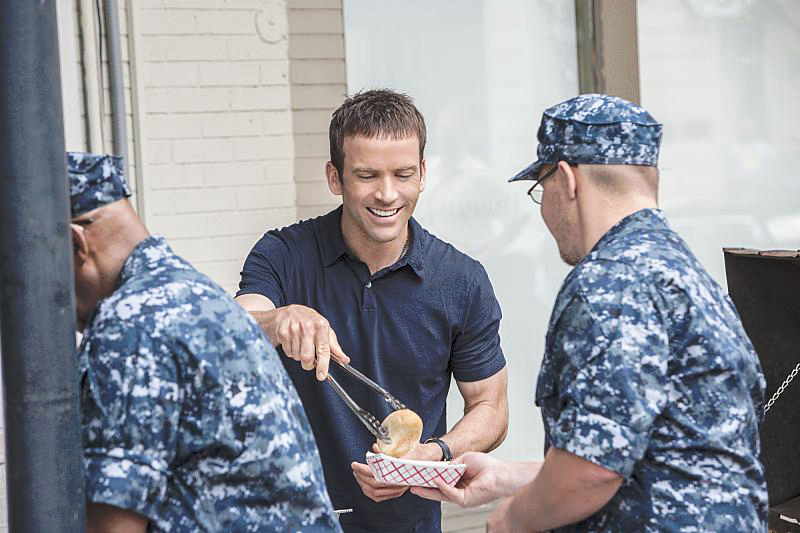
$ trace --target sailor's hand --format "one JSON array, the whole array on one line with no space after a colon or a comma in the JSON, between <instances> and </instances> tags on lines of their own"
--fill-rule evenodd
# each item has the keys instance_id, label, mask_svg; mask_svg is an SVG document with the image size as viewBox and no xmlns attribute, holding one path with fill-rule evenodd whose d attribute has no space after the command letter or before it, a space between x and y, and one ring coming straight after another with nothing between
<instances>
[{"instance_id":1,"label":"sailor's hand","mask_svg":"<svg viewBox=\"0 0 800 533\"><path fill-rule=\"evenodd\" d=\"M413 487L411 490L413 494L427 499L453 502L462 507L472 507L486 503L506 494L497 482L502 469L506 468L507 464L497 460L486 454L475 452L468 452L453 460L452 464L465 464L466 468L464 474L455 486L449 485L439 478L433 478L438 488Z\"/></svg>"}]
</instances>

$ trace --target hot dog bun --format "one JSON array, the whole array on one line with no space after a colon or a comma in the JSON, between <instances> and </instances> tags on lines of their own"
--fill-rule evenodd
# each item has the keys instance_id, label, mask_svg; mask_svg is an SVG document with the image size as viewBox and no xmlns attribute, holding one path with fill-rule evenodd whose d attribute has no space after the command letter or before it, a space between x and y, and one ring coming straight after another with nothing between
<instances>
[{"instance_id":1,"label":"hot dog bun","mask_svg":"<svg viewBox=\"0 0 800 533\"><path fill-rule=\"evenodd\" d=\"M419 442L423 428L423 424L421 418L414 412L407 409L395 411L388 415L381 425L388 431L391 443L385 443L378 438L377 445L381 452L387 455L398 458L403 456L415 447Z\"/></svg>"}]
</instances>

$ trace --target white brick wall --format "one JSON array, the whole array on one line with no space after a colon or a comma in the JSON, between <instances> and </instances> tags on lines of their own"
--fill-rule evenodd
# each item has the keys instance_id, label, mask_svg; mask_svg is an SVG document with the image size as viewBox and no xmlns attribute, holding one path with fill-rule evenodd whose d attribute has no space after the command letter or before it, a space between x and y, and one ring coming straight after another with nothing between
<instances>
[{"instance_id":1,"label":"white brick wall","mask_svg":"<svg viewBox=\"0 0 800 533\"><path fill-rule=\"evenodd\" d=\"M272 0L150 0L139 5L137 42L141 51L142 109L147 150L147 172L144 178L147 222L152 232L164 234L175 250L233 294L237 286L241 266L253 243L269 228L291 224L296 218L293 170L294 144L290 106L288 39L288 23L285 3Z\"/></svg>"},{"instance_id":2,"label":"white brick wall","mask_svg":"<svg viewBox=\"0 0 800 533\"><path fill-rule=\"evenodd\" d=\"M309 218L326 212L340 203L340 199L329 192L324 178L324 166L329 157L328 138L328 127L331 114L341 103L346 93L342 5L340 0L288 0L290 70L292 119L295 144L294 172L297 189L296 201L298 218Z\"/></svg>"}]
</instances>

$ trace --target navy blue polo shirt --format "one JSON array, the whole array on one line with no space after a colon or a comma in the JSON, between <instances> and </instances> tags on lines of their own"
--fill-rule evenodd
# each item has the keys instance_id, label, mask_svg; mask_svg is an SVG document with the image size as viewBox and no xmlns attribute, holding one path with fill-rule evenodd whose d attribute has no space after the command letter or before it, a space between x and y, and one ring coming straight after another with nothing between
<instances>
[{"instance_id":1,"label":"navy blue polo shirt","mask_svg":"<svg viewBox=\"0 0 800 533\"><path fill-rule=\"evenodd\" d=\"M501 311L484 268L477 262L424 230L412 217L409 223L411 238L408 253L392 265L371 275L367 265L347 251L340 227L342 207L325 215L267 233L257 242L245 261L238 295L252 293L266 296L278 307L297 303L315 309L329 321L345 353L352 359L350 364L391 392L423 419L423 439L446 433L446 399L452 375L459 381L472 382L490 377L506 366L498 333ZM313 372L305 371L281 351L282 360L300 395L320 450L328 490L335 508L353 508L355 512L340 516L346 531L404 531L439 510L438 503L416 497L407 491L401 498L376 503L364 496L354 477L350 465L351 461L365 462L365 454L376 440L326 383L317 381ZM379 396L332 363L331 371L357 403L382 420L392 410Z\"/></svg>"}]
</instances>

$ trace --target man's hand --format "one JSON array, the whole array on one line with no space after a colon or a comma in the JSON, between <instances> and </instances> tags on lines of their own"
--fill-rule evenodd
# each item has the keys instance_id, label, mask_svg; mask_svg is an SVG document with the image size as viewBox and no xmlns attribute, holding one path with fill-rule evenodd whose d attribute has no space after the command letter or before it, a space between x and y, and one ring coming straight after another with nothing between
<instances>
[{"instance_id":1,"label":"man's hand","mask_svg":"<svg viewBox=\"0 0 800 533\"><path fill-rule=\"evenodd\" d=\"M288 357L300 362L303 370L313 370L316 366L317 378L321 381L325 379L327 375L331 355L346 364L350 360L344 353L337 340L336 334L327 320L315 310L301 305L290 305L275 310L275 341L280 344Z\"/></svg>"},{"instance_id":2,"label":"man's hand","mask_svg":"<svg viewBox=\"0 0 800 533\"><path fill-rule=\"evenodd\" d=\"M411 492L415 495L432 500L453 502L462 507L472 507L486 503L503 496L509 495L508 487L504 486L504 481L509 465L491 457L487 454L475 452L469 452L453 460L453 464L466 464L466 469L463 476L455 486L448 485L438 478L434 480L438 488L412 487Z\"/></svg>"},{"instance_id":3,"label":"man's hand","mask_svg":"<svg viewBox=\"0 0 800 533\"><path fill-rule=\"evenodd\" d=\"M281 345L285 354L295 360L300 362L303 369L310 370L317 368L317 378L322 382L327 376L331 355L347 364L350 360L341 349L334 331L327 320L318 312L308 307L300 305L290 305L276 309L271 300L260 294L244 294L234 298L244 309L250 312L274 345Z\"/></svg>"},{"instance_id":4,"label":"man's hand","mask_svg":"<svg viewBox=\"0 0 800 533\"><path fill-rule=\"evenodd\" d=\"M408 486L385 483L375 479L368 465L356 462L352 462L351 465L356 480L365 496L376 502L379 502L399 497L408 490Z\"/></svg>"},{"instance_id":5,"label":"man's hand","mask_svg":"<svg viewBox=\"0 0 800 533\"><path fill-rule=\"evenodd\" d=\"M364 494L375 502L378 502L399 497L407 491L409 487L404 485L389 484L375 479L369 466L358 462L353 462L351 465L355 477ZM437 461L441 460L441 448L435 443L424 444L420 443L401 458L406 459L432 461ZM376 444L373 444L373 452L381 453Z\"/></svg>"}]
</instances>

